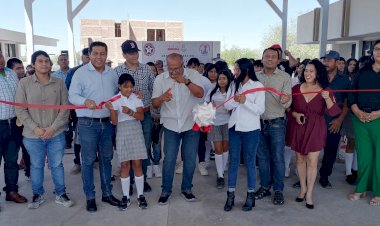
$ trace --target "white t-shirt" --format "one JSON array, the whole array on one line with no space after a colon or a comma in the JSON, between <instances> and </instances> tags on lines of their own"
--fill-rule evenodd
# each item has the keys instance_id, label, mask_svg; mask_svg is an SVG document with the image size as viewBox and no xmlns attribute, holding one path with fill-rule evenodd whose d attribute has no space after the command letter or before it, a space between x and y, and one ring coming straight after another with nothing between
<instances>
[{"instance_id":1,"label":"white t-shirt","mask_svg":"<svg viewBox=\"0 0 380 226\"><path fill-rule=\"evenodd\" d=\"M120 92L115 96L120 95L122 97L113 102L112 103L114 110L118 111L118 122L120 122L128 120L135 120L135 118L127 114L122 112L123 108L121 107L127 107L133 111L136 112L137 108L140 107L144 107L142 100L140 99L133 93L128 97L123 96Z\"/></svg>"}]
</instances>

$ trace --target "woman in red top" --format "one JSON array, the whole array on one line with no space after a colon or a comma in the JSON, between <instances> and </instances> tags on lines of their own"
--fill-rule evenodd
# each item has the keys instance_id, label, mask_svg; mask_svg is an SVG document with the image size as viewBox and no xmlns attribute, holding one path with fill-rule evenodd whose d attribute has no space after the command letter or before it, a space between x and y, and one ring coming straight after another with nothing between
<instances>
[{"instance_id":1,"label":"woman in red top","mask_svg":"<svg viewBox=\"0 0 380 226\"><path fill-rule=\"evenodd\" d=\"M293 87L292 92L295 93L320 92L322 93L311 93L294 96L291 112L291 117L289 117L287 142L296 153L297 169L301 185L301 189L296 201L299 202L306 200L306 207L310 209L314 208L312 197L312 193L317 173L317 168L319 153L325 147L326 133L327 130L324 115L326 113L332 116L340 114L340 109L335 102L333 93L328 92L328 80L326 68L319 60L316 59L309 62L300 78L300 84Z\"/></svg>"}]
</instances>

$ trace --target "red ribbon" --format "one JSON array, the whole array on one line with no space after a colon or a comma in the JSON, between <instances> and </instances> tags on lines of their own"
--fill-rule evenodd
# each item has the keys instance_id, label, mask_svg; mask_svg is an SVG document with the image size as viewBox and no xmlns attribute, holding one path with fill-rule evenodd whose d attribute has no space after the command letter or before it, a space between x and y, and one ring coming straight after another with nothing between
<instances>
[{"instance_id":1,"label":"red ribbon","mask_svg":"<svg viewBox=\"0 0 380 226\"><path fill-rule=\"evenodd\" d=\"M296 96L306 94L316 94L324 92L322 91L327 91L331 93L344 92L342 93L355 92L380 92L380 89L372 89L352 90L324 90L318 91L304 92L288 94L283 93L271 87L262 87L260 88L256 88L248 89L242 93L240 93L245 95L250 93L262 91L268 91L276 94L280 96ZM216 106L216 110L217 109L221 107L236 96L233 95L222 103L220 105Z\"/></svg>"},{"instance_id":2,"label":"red ribbon","mask_svg":"<svg viewBox=\"0 0 380 226\"><path fill-rule=\"evenodd\" d=\"M85 106L65 105L51 105L33 104L29 104L13 102L0 100L0 103L2 103L20 107L29 108L51 109L87 109L87 107ZM104 101L99 104L96 108L97 109L102 109L104 105L108 102L113 102L121 98L121 95L116 95L118 96L115 96L109 100L105 102Z\"/></svg>"},{"instance_id":3,"label":"red ribbon","mask_svg":"<svg viewBox=\"0 0 380 226\"><path fill-rule=\"evenodd\" d=\"M335 93L340 92L344 93L353 92L380 92L380 89L372 89L352 90L324 90L318 91L304 92L288 94L283 93L271 87L259 87L261 88L256 88L248 89L242 93L240 93L245 95L250 93L264 91L268 91L276 94L280 96L296 96L306 94L316 94L324 92L322 91L327 91L331 93ZM203 127L200 127L195 123L193 127L193 130L197 131L199 130L203 132L210 132L212 127L211 125ZM218 109L236 96L234 94L222 103L216 106L215 108Z\"/></svg>"},{"instance_id":4,"label":"red ribbon","mask_svg":"<svg viewBox=\"0 0 380 226\"><path fill-rule=\"evenodd\" d=\"M0 100L0 103L8 104L10 105L28 108L32 108L55 109L85 109L88 108L84 106L66 105L51 105L31 104L27 104ZM305 92L296 93L288 94L283 93L271 87L262 87L258 88L255 88L247 90L240 94L247 94L255 92L264 91L268 91L276 94L280 96L297 96L297 95L322 93L324 90L319 91ZM325 90L332 93L340 92L344 93L353 92L380 92L380 89L364 89L360 90ZM111 101L109 102L113 102L122 97L120 96L122 95L118 95L105 102L104 101L99 104L96 109L102 109L106 102ZM226 103L235 97L233 95L215 108L217 109L221 107Z\"/></svg>"}]
</instances>

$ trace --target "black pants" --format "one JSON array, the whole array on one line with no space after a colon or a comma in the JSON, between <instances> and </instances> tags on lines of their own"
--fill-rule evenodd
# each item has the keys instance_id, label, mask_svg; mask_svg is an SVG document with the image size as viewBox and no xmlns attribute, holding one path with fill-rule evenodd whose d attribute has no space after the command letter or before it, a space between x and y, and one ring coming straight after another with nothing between
<instances>
[{"instance_id":1,"label":"black pants","mask_svg":"<svg viewBox=\"0 0 380 226\"><path fill-rule=\"evenodd\" d=\"M5 187L2 189L7 193L14 192L12 191L18 192L18 185L17 187L19 173L18 172L19 168L17 163L20 146L22 140L21 131L20 127L16 126L15 122L15 118L10 121L6 120L1 120L0 125L0 161L4 158L4 169Z\"/></svg>"},{"instance_id":2,"label":"black pants","mask_svg":"<svg viewBox=\"0 0 380 226\"><path fill-rule=\"evenodd\" d=\"M198 147L198 156L199 162L205 162L205 159L206 147L205 143L207 139L207 132L200 132Z\"/></svg>"},{"instance_id":3,"label":"black pants","mask_svg":"<svg viewBox=\"0 0 380 226\"><path fill-rule=\"evenodd\" d=\"M341 136L339 132L337 133L332 133L328 131L327 130L326 144L324 150L324 154L321 167L319 171L320 175L320 178L324 179L328 179L328 178L332 173L333 166L335 162L338 148Z\"/></svg>"}]
</instances>

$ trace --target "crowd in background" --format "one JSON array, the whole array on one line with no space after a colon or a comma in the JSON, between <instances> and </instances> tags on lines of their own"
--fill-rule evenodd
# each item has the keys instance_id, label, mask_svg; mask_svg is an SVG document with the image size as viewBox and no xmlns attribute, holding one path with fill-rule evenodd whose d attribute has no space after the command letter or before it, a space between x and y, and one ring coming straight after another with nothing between
<instances>
[{"instance_id":1,"label":"crowd in background","mask_svg":"<svg viewBox=\"0 0 380 226\"><path fill-rule=\"evenodd\" d=\"M102 201L123 210L129 207L135 184L139 209L146 209L149 205L143 193L152 191L147 179L154 177L162 178L162 191L158 201L161 206L167 204L172 192L174 174L182 174L181 195L189 202L197 200L192 191L192 181L196 167L202 176L209 176L210 159L214 160L217 173L214 184L218 190L227 187L227 198L223 210L230 211L234 206L239 165L246 166L247 196L241 210L250 211L256 205L256 201L270 196L274 205L284 205L284 178L291 175L290 161L295 154L295 171L300 181L292 185L300 190L295 196L295 202L305 202L306 208L314 210L313 187L319 173L318 183L325 189L333 188L330 179L342 136L347 141L345 157L346 178L347 184L356 186L355 191L347 196L352 201L365 197L369 191L372 196L369 205L380 206L380 119L380 41L376 41L369 56L345 60L337 51L331 50L319 59L297 59L287 50L282 50L280 45L276 44L265 49L260 60L243 58L237 59L234 65L229 65L219 57L216 62L200 62L194 57L185 63L182 55L175 53L168 54L165 62L159 60L145 64L139 61L139 49L135 41L127 40L120 47L126 62L112 69L112 62L107 60L108 48L104 42L94 42L82 51L82 64L69 69L68 55L62 53L58 58L59 70L52 72L52 61L45 51L36 51L31 57L31 64L24 69L23 62L13 57L6 62L0 51L0 100L20 103L65 106L70 105L85 106L81 109L71 110L64 108L46 109L0 103L0 158L4 163L6 200L22 204L29 201L18 192L18 170L23 167L26 179L31 180L33 195L27 206L31 209L38 208L45 200L44 180L45 162L49 165L54 186L55 202L66 207L74 206L74 201L69 198L66 191L63 158L65 149L74 148L75 158L70 174L75 175L81 173L87 212L97 212L94 179L94 168L99 170L102 197ZM211 132L193 131L193 108L204 101L218 107ZM119 199L112 194L113 182L116 178L120 178L123 198ZM277 89L281 95L268 91L245 93L248 89L265 88ZM256 185L256 170L258 170L260 187ZM322 162L318 171L318 161L323 150ZM18 165L19 148L23 158ZM116 162L113 167L111 162L115 155ZM228 97L232 99L220 107Z\"/></svg>"}]
</instances>

